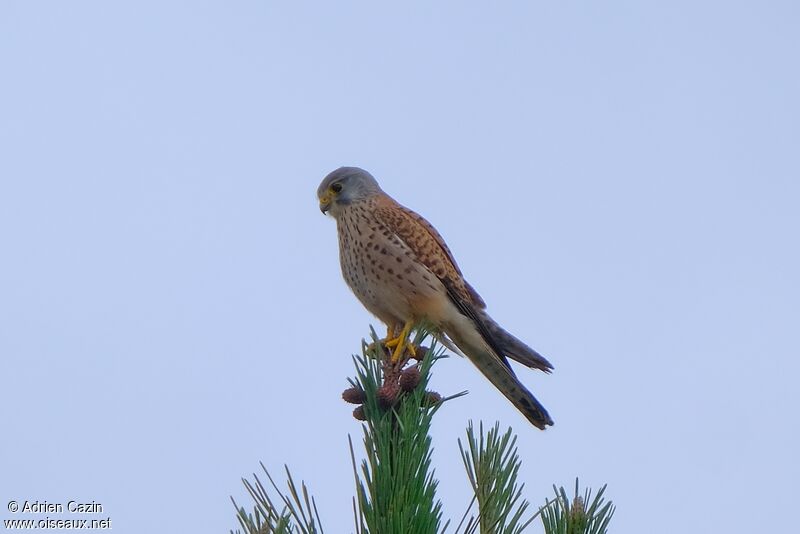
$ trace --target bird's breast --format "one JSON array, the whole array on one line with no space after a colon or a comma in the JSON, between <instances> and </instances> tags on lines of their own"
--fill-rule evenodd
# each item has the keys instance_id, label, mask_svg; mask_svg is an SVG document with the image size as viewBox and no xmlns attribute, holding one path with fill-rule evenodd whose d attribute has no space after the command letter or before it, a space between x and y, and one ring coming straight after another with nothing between
<instances>
[{"instance_id":1,"label":"bird's breast","mask_svg":"<svg viewBox=\"0 0 800 534\"><path fill-rule=\"evenodd\" d=\"M344 279L365 307L385 322L400 322L428 315L425 311L431 301L443 293L444 289L438 278L419 261L411 249L385 225L373 216L367 207L356 205L344 210L337 219L341 266Z\"/></svg>"}]
</instances>

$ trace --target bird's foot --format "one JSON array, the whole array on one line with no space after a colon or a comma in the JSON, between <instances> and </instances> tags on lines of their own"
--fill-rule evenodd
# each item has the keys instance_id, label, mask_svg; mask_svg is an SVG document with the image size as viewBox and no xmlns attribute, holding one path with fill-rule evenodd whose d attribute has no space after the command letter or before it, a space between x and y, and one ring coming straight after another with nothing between
<instances>
[{"instance_id":1,"label":"bird's foot","mask_svg":"<svg viewBox=\"0 0 800 534\"><path fill-rule=\"evenodd\" d=\"M412 357L416 357L416 348L408 339L410 333L413 326L413 322L407 322L397 337L391 338L392 330L390 327L387 337L383 344L388 348L394 348L391 358L391 363L393 364L398 363L406 350Z\"/></svg>"},{"instance_id":2,"label":"bird's foot","mask_svg":"<svg viewBox=\"0 0 800 534\"><path fill-rule=\"evenodd\" d=\"M366 355L373 358L381 361L385 361L389 357L392 355L392 351L386 347L385 340L378 340L380 341L370 343L366 345Z\"/></svg>"}]
</instances>

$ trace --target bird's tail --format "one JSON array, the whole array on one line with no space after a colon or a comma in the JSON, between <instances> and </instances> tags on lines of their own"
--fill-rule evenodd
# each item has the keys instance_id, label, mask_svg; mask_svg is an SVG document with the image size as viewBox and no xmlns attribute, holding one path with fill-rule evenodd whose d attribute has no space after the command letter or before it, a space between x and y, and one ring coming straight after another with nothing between
<instances>
[{"instance_id":1,"label":"bird's tail","mask_svg":"<svg viewBox=\"0 0 800 534\"><path fill-rule=\"evenodd\" d=\"M504 356L499 350L510 350L507 355L513 357L521 355L525 356L527 361L533 361L530 353L538 357L535 361L540 364L528 366L548 369L552 367L547 361L501 328L486 315L489 322L482 325L474 325L474 320L462 315L461 320L444 328L446 334L455 344L473 363L490 382L536 427L543 430L553 422L546 410L533 395L516 377ZM503 332L494 338L493 331ZM531 352L522 352L520 346L526 349Z\"/></svg>"},{"instance_id":2,"label":"bird's tail","mask_svg":"<svg viewBox=\"0 0 800 534\"><path fill-rule=\"evenodd\" d=\"M490 317L484 310L480 310L477 317L482 324L483 330L487 335L491 337L492 344L500 351L501 355L512 359L528 367L538 369L550 374L553 367L551 363L536 351L514 336L505 330Z\"/></svg>"}]
</instances>

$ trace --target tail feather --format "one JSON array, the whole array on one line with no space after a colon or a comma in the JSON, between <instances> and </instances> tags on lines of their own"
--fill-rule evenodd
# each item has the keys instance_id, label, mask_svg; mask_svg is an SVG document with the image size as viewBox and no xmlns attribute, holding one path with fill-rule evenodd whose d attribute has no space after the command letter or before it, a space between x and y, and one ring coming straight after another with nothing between
<instances>
[{"instance_id":1,"label":"tail feather","mask_svg":"<svg viewBox=\"0 0 800 534\"><path fill-rule=\"evenodd\" d=\"M550 374L553 368L552 364L546 359L533 349L517 338L505 330L490 317L485 311L481 310L478 317L483 324L485 329L491 337L494 345L496 345L502 355L512 359L528 367L538 369Z\"/></svg>"},{"instance_id":2,"label":"tail feather","mask_svg":"<svg viewBox=\"0 0 800 534\"><path fill-rule=\"evenodd\" d=\"M486 340L477 325L472 324L472 320L462 316L464 320L461 324L449 325L445 332L455 344L473 363L490 382L536 427L543 430L549 425L553 425L553 421L545 409L533 395L517 378L501 354L497 354L496 350L492 348L493 343Z\"/></svg>"}]
</instances>

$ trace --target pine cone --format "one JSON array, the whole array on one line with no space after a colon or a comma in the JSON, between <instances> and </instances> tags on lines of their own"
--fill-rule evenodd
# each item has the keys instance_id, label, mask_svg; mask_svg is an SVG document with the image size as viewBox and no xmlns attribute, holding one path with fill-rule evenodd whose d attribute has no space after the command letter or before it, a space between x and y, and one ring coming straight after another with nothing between
<instances>
[{"instance_id":1,"label":"pine cone","mask_svg":"<svg viewBox=\"0 0 800 534\"><path fill-rule=\"evenodd\" d=\"M379 404L382 408L387 409L394 405L397 399L397 395L399 391L398 385L389 384L385 384L378 389L377 393L377 397Z\"/></svg>"},{"instance_id":2,"label":"pine cone","mask_svg":"<svg viewBox=\"0 0 800 534\"><path fill-rule=\"evenodd\" d=\"M401 374L399 380L400 388L405 392L410 392L414 390L420 382L421 376L420 371L416 365L404 370Z\"/></svg>"},{"instance_id":3,"label":"pine cone","mask_svg":"<svg viewBox=\"0 0 800 534\"><path fill-rule=\"evenodd\" d=\"M366 398L364 391L360 388L355 386L345 390L342 394L343 400L349 403L354 404L363 404Z\"/></svg>"}]
</instances>

